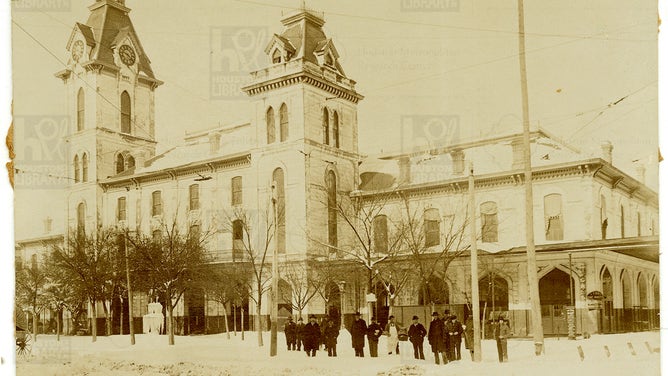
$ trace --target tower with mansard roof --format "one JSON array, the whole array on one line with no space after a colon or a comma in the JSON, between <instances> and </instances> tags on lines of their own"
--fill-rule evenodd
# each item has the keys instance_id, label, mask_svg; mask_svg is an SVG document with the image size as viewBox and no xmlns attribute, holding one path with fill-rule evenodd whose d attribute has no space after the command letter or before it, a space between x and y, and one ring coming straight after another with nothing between
<instances>
[{"instance_id":1,"label":"tower with mansard roof","mask_svg":"<svg viewBox=\"0 0 668 376\"><path fill-rule=\"evenodd\" d=\"M70 122L67 140L70 184L67 195L67 227L80 229L89 232L100 226L103 194L98 182L112 176L132 173L136 166L141 166L145 160L155 155L155 89L163 83L155 77L150 60L140 41L129 15L130 11L123 0L97 0L89 6L90 14L85 23L76 23L65 46L67 68L55 74L65 84Z\"/></svg>"}]
</instances>

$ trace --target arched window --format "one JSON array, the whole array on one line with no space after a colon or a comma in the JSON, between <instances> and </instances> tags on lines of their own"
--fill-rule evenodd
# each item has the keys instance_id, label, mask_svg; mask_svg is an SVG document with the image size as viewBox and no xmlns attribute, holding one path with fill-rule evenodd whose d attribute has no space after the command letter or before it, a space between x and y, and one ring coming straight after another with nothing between
<instances>
[{"instance_id":1,"label":"arched window","mask_svg":"<svg viewBox=\"0 0 668 376\"><path fill-rule=\"evenodd\" d=\"M88 180L88 175L89 161L88 154L86 153L84 153L82 159L82 180L83 182L87 182Z\"/></svg>"},{"instance_id":2,"label":"arched window","mask_svg":"<svg viewBox=\"0 0 668 376\"><path fill-rule=\"evenodd\" d=\"M130 169L134 168L136 163L134 157L130 156L129 156L127 160L127 168Z\"/></svg>"},{"instance_id":3,"label":"arched window","mask_svg":"<svg viewBox=\"0 0 668 376\"><path fill-rule=\"evenodd\" d=\"M563 230L564 225L562 211L562 198L560 194L550 194L544 197L544 208L546 240L563 240L564 235Z\"/></svg>"},{"instance_id":4,"label":"arched window","mask_svg":"<svg viewBox=\"0 0 668 376\"><path fill-rule=\"evenodd\" d=\"M123 153L119 153L116 158L116 174L118 174L124 171L125 169L125 160L123 155L121 154Z\"/></svg>"},{"instance_id":5,"label":"arched window","mask_svg":"<svg viewBox=\"0 0 668 376\"><path fill-rule=\"evenodd\" d=\"M281 52L279 49L275 49L272 55L272 63L274 64L281 63L282 61Z\"/></svg>"},{"instance_id":6,"label":"arched window","mask_svg":"<svg viewBox=\"0 0 668 376\"><path fill-rule=\"evenodd\" d=\"M425 210L424 215L424 228L425 246L428 247L434 246L440 244L440 223L439 212L437 208L433 208Z\"/></svg>"},{"instance_id":7,"label":"arched window","mask_svg":"<svg viewBox=\"0 0 668 376\"><path fill-rule=\"evenodd\" d=\"M438 305L445 304L449 304L449 288L443 279L432 275L427 281L422 283L418 296L418 305L428 305L433 304Z\"/></svg>"},{"instance_id":8,"label":"arched window","mask_svg":"<svg viewBox=\"0 0 668 376\"><path fill-rule=\"evenodd\" d=\"M488 201L481 204L480 208L481 216L481 222L482 228L481 230L482 242L498 242L498 224L497 203L490 201Z\"/></svg>"},{"instance_id":9,"label":"arched window","mask_svg":"<svg viewBox=\"0 0 668 376\"><path fill-rule=\"evenodd\" d=\"M374 242L375 252L380 253L387 253L388 249L388 236L387 215L377 215L373 220L373 236Z\"/></svg>"},{"instance_id":10,"label":"arched window","mask_svg":"<svg viewBox=\"0 0 668 376\"><path fill-rule=\"evenodd\" d=\"M640 273L637 280L638 284L638 289L639 305L643 308L648 308L648 292L647 279L646 279L644 274Z\"/></svg>"},{"instance_id":11,"label":"arched window","mask_svg":"<svg viewBox=\"0 0 668 376\"><path fill-rule=\"evenodd\" d=\"M601 195L600 200L600 209L601 229L601 233L602 239L606 239L607 235L607 229L608 223L607 212L605 196Z\"/></svg>"},{"instance_id":12,"label":"arched window","mask_svg":"<svg viewBox=\"0 0 668 376\"><path fill-rule=\"evenodd\" d=\"M131 104L130 95L125 90L121 95L121 133L131 134Z\"/></svg>"},{"instance_id":13,"label":"arched window","mask_svg":"<svg viewBox=\"0 0 668 376\"><path fill-rule=\"evenodd\" d=\"M641 225L641 213L639 212L637 212L637 235L638 237L642 236Z\"/></svg>"},{"instance_id":14,"label":"arched window","mask_svg":"<svg viewBox=\"0 0 668 376\"><path fill-rule=\"evenodd\" d=\"M80 165L79 156L77 155L75 155L73 164L74 170L74 179L76 183L79 183L81 181L80 174Z\"/></svg>"},{"instance_id":15,"label":"arched window","mask_svg":"<svg viewBox=\"0 0 668 376\"><path fill-rule=\"evenodd\" d=\"M244 248L243 235L244 231L243 227L243 222L240 220L234 220L232 223L232 255L233 261L243 260Z\"/></svg>"},{"instance_id":16,"label":"arched window","mask_svg":"<svg viewBox=\"0 0 668 376\"><path fill-rule=\"evenodd\" d=\"M85 99L84 92L83 88L80 88L77 95L77 131L82 131L85 126Z\"/></svg>"},{"instance_id":17,"label":"arched window","mask_svg":"<svg viewBox=\"0 0 668 376\"><path fill-rule=\"evenodd\" d=\"M270 144L275 142L275 120L274 111L272 107L269 107L269 108L266 113L266 128L267 140L267 144Z\"/></svg>"},{"instance_id":18,"label":"arched window","mask_svg":"<svg viewBox=\"0 0 668 376\"><path fill-rule=\"evenodd\" d=\"M326 180L328 212L327 220L328 234L328 244L333 247L336 247L338 243L337 210L337 186L336 175L332 170L328 171ZM330 252L335 252L335 248L330 248Z\"/></svg>"},{"instance_id":19,"label":"arched window","mask_svg":"<svg viewBox=\"0 0 668 376\"><path fill-rule=\"evenodd\" d=\"M329 113L327 108L324 108L323 113L323 121L322 125L323 131L323 143L327 145L329 145Z\"/></svg>"},{"instance_id":20,"label":"arched window","mask_svg":"<svg viewBox=\"0 0 668 376\"><path fill-rule=\"evenodd\" d=\"M333 115L333 139L334 147L338 148L340 147L339 138L339 116L337 112L335 111Z\"/></svg>"},{"instance_id":21,"label":"arched window","mask_svg":"<svg viewBox=\"0 0 668 376\"><path fill-rule=\"evenodd\" d=\"M288 110L286 104L282 104L279 110L280 133L280 141L282 142L287 140L288 139L289 129L288 114Z\"/></svg>"},{"instance_id":22,"label":"arched window","mask_svg":"<svg viewBox=\"0 0 668 376\"><path fill-rule=\"evenodd\" d=\"M117 203L117 219L120 220L126 220L127 218L127 211L126 198L124 197L119 197Z\"/></svg>"},{"instance_id":23,"label":"arched window","mask_svg":"<svg viewBox=\"0 0 668 376\"><path fill-rule=\"evenodd\" d=\"M77 209L77 235L80 236L84 236L85 234L85 229L86 211L85 204L86 203L82 202L78 204Z\"/></svg>"},{"instance_id":24,"label":"arched window","mask_svg":"<svg viewBox=\"0 0 668 376\"><path fill-rule=\"evenodd\" d=\"M286 245L286 236L285 193L284 171L280 168L276 168L272 175L272 179L275 191L276 218L277 234L276 232L277 240L278 253L285 253Z\"/></svg>"},{"instance_id":25,"label":"arched window","mask_svg":"<svg viewBox=\"0 0 668 376\"><path fill-rule=\"evenodd\" d=\"M620 205L620 230L621 238L624 238L625 236L625 219L624 206L622 205Z\"/></svg>"}]
</instances>

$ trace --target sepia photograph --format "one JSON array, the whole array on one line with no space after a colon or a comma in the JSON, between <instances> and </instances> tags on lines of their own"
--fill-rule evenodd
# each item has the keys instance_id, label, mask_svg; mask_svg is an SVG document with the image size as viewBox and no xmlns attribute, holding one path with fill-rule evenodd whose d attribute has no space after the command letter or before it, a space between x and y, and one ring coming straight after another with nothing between
<instances>
[{"instance_id":1,"label":"sepia photograph","mask_svg":"<svg viewBox=\"0 0 668 376\"><path fill-rule=\"evenodd\" d=\"M337 376L526 375L657 375L661 374L659 145L659 4L654 0L525 1L514 0L10 0L6 6L6 54L11 91L6 102L8 191L5 210L7 280L2 319L10 328L0 367L17 375L271 375Z\"/></svg>"}]
</instances>

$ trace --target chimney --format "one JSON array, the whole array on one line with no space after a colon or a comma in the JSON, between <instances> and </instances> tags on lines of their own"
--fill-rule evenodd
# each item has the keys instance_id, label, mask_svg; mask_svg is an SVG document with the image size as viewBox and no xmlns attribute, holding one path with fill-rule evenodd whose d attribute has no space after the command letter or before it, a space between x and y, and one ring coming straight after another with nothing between
<instances>
[{"instance_id":1,"label":"chimney","mask_svg":"<svg viewBox=\"0 0 668 376\"><path fill-rule=\"evenodd\" d=\"M454 175L463 175L465 168L465 155L464 151L460 150L449 152L452 160L452 170Z\"/></svg>"},{"instance_id":2,"label":"chimney","mask_svg":"<svg viewBox=\"0 0 668 376\"><path fill-rule=\"evenodd\" d=\"M398 160L399 172L399 177L398 181L399 185L410 184L411 180L411 163L409 157L402 157Z\"/></svg>"},{"instance_id":3,"label":"chimney","mask_svg":"<svg viewBox=\"0 0 668 376\"><path fill-rule=\"evenodd\" d=\"M609 141L605 141L601 143L601 158L607 162L611 164L613 163L612 158L613 144Z\"/></svg>"},{"instance_id":4,"label":"chimney","mask_svg":"<svg viewBox=\"0 0 668 376\"><path fill-rule=\"evenodd\" d=\"M636 166L636 179L643 184L645 184L645 180L646 168L643 164L640 164Z\"/></svg>"},{"instance_id":5,"label":"chimney","mask_svg":"<svg viewBox=\"0 0 668 376\"><path fill-rule=\"evenodd\" d=\"M511 141L512 153L512 169L524 169L524 149L523 140L520 138Z\"/></svg>"}]
</instances>

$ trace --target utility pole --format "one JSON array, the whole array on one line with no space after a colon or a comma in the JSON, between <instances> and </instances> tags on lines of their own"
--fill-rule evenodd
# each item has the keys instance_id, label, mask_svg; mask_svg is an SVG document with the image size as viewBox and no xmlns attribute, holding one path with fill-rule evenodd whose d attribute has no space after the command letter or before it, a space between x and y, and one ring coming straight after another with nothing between
<instances>
[{"instance_id":1,"label":"utility pole","mask_svg":"<svg viewBox=\"0 0 668 376\"><path fill-rule=\"evenodd\" d=\"M125 256L126 277L127 281L128 303L128 310L130 339L131 345L135 345L135 335L133 321L133 295L131 285L130 270L129 266L128 245L128 232L126 228L124 240Z\"/></svg>"},{"instance_id":2,"label":"utility pole","mask_svg":"<svg viewBox=\"0 0 668 376\"><path fill-rule=\"evenodd\" d=\"M475 211L476 213L474 186L473 163L469 163L468 192L469 197L468 209L468 217L470 233L471 270L471 277L473 328L473 362L481 362L481 331L480 318L478 274L477 247L476 220Z\"/></svg>"},{"instance_id":3,"label":"utility pole","mask_svg":"<svg viewBox=\"0 0 668 376\"><path fill-rule=\"evenodd\" d=\"M277 194L276 190L277 188L275 180L271 185L272 192L273 220L274 224L273 233L274 231L273 238L274 242L272 262L272 296L271 321L270 357L277 356L277 330L278 308L278 248L277 229L278 225L277 221L278 217L277 212Z\"/></svg>"},{"instance_id":4,"label":"utility pole","mask_svg":"<svg viewBox=\"0 0 668 376\"><path fill-rule=\"evenodd\" d=\"M536 356L544 354L543 343L544 342L537 270L533 228L534 224L533 213L533 200L532 177L530 142L530 127L528 93L526 65L524 11L523 0L518 0L519 40L519 59L521 83L523 123L523 146L525 185L525 211L527 266L527 271L529 286L529 298L531 303L532 319L532 329Z\"/></svg>"}]
</instances>

